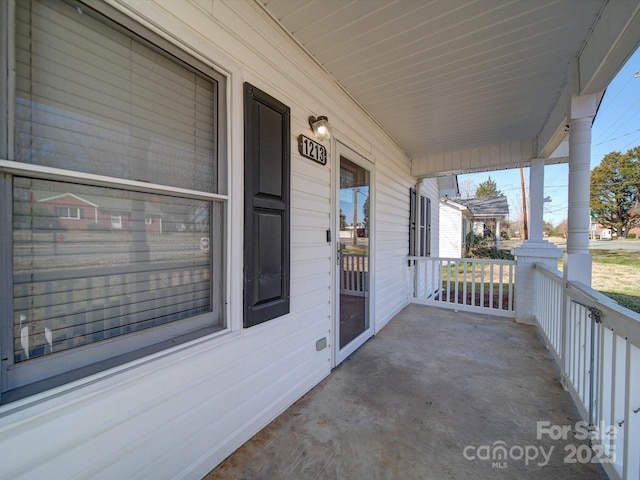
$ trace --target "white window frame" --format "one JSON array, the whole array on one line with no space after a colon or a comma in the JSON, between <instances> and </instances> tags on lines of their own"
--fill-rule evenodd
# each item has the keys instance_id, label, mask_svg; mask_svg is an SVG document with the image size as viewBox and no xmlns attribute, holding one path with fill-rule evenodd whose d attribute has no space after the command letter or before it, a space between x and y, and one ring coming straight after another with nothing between
<instances>
[{"instance_id":1,"label":"white window frame","mask_svg":"<svg viewBox=\"0 0 640 480\"><path fill-rule=\"evenodd\" d=\"M116 229L122 229L122 216L120 215L111 215L111 228Z\"/></svg>"},{"instance_id":2,"label":"white window frame","mask_svg":"<svg viewBox=\"0 0 640 480\"><path fill-rule=\"evenodd\" d=\"M229 167L227 163L227 148L229 123L227 99L230 95L230 81L229 75L214 68L212 62L204 62L202 57L177 46L156 32L152 32L118 10L101 2L90 0L80 0L79 5L89 4L101 15L115 22L215 80L218 86L217 121L220 125L217 132L218 184L217 193L202 192L133 180L108 177L62 169L28 164L14 161L13 133L15 102L15 80L4 72L0 73L0 105L7 105L0 113L0 204L7 207L0 207L0 239L12 238L12 177L16 175L57 181L78 182L89 185L132 190L140 192L182 196L210 202L215 209L217 204L222 212L220 222L209 225L213 229L221 228L226 232L230 232L228 187L229 181ZM122 360L87 363L78 374L61 381L47 377L19 391L0 394L0 405L97 372L136 358L206 335L218 335L230 330L227 317L229 293L225 285L229 278L227 245L230 233L222 235L221 259L212 259L212 266L218 262L221 266L218 280L223 307L219 309L222 315L212 328L202 328L190 333L182 333L172 323L159 327L167 331L176 331L166 341L154 342L151 334L151 340L141 341L144 331L126 335L120 340L131 347ZM0 62L11 65L14 61L14 36L13 20L15 13L15 0L11 0L0 7ZM12 287L10 267L12 260L12 249L9 239L8 248L3 248L0 254L0 313L4 318L12 319ZM6 349L13 339L5 339L6 326L0 324L0 352L4 358L13 348ZM5 373L4 368L0 372L0 392L7 391ZM71 355L79 353L80 363L91 362L92 355L72 351ZM62 352L58 360L62 363L66 362L67 352ZM53 360L46 356L36 360L41 363Z\"/></svg>"},{"instance_id":3,"label":"white window frame","mask_svg":"<svg viewBox=\"0 0 640 480\"><path fill-rule=\"evenodd\" d=\"M80 208L78 207L55 206L58 212L58 218L67 219L77 220L81 218L80 213ZM61 215L60 213L66 209L66 215ZM75 213L75 215L71 215L72 209Z\"/></svg>"}]
</instances>

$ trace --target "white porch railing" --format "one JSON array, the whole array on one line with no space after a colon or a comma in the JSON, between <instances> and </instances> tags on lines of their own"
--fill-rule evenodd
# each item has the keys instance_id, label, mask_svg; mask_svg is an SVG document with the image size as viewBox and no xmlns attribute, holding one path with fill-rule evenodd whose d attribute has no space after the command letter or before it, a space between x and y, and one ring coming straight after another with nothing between
<instances>
[{"instance_id":1,"label":"white porch railing","mask_svg":"<svg viewBox=\"0 0 640 480\"><path fill-rule=\"evenodd\" d=\"M358 254L341 252L340 256L340 260L342 267L342 276L340 284L340 293L353 296L365 296L368 288L367 284L368 276L368 254Z\"/></svg>"},{"instance_id":2,"label":"white porch railing","mask_svg":"<svg viewBox=\"0 0 640 480\"><path fill-rule=\"evenodd\" d=\"M561 369L563 385L570 392L584 419L592 428L592 456L602 463L610 478L631 479L640 479L640 315L622 307L612 300L580 282L564 282L560 272L551 270L539 264L535 264L535 316L549 346Z\"/></svg>"},{"instance_id":3,"label":"white porch railing","mask_svg":"<svg viewBox=\"0 0 640 480\"><path fill-rule=\"evenodd\" d=\"M508 260L458 258L408 257L412 272L413 293L412 302L464 311L469 311L515 318L515 262Z\"/></svg>"}]
</instances>

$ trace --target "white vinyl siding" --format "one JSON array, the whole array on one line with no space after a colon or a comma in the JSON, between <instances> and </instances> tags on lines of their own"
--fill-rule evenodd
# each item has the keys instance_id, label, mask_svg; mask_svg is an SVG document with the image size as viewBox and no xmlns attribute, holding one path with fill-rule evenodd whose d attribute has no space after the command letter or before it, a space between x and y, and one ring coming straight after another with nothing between
<instances>
[{"instance_id":1,"label":"white vinyl siding","mask_svg":"<svg viewBox=\"0 0 640 480\"><path fill-rule=\"evenodd\" d=\"M375 328L376 332L383 328L407 303L408 282L407 277L407 269L409 210L409 190L415 182L409 175L409 163L390 156L376 163L375 190L376 194L374 214L375 228L374 236L375 242L375 265L373 286L375 298L373 311L375 316Z\"/></svg>"}]
</instances>

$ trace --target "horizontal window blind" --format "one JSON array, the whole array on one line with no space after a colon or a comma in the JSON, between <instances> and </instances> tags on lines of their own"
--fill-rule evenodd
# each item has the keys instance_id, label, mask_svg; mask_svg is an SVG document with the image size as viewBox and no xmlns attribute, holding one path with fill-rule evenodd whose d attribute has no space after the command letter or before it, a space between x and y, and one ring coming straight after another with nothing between
<instances>
[{"instance_id":1,"label":"horizontal window blind","mask_svg":"<svg viewBox=\"0 0 640 480\"><path fill-rule=\"evenodd\" d=\"M216 238L211 238L212 224L221 224L222 209L220 203L43 180L14 177L13 249L14 269L14 359L16 363L204 313L215 311L215 318L221 318L221 289L219 284L222 235L219 228ZM114 215L120 218L119 226L112 222Z\"/></svg>"},{"instance_id":2,"label":"horizontal window blind","mask_svg":"<svg viewBox=\"0 0 640 480\"><path fill-rule=\"evenodd\" d=\"M217 191L216 125L217 82L121 29L116 29L62 2L34 1L18 2L16 10L16 101L15 160L28 163L213 193Z\"/></svg>"}]
</instances>

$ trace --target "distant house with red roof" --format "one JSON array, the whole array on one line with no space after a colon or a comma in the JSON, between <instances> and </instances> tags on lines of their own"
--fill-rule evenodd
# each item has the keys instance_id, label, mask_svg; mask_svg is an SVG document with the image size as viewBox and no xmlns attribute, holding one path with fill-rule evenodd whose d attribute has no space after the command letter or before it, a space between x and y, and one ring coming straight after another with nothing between
<instances>
[{"instance_id":1,"label":"distant house with red roof","mask_svg":"<svg viewBox=\"0 0 640 480\"><path fill-rule=\"evenodd\" d=\"M131 208L130 201L110 198L108 206L101 207L95 202L71 193L65 193L37 200L39 204L47 207L51 216L57 218L59 225L68 230L88 230L97 225L101 225L100 229L126 232L131 229ZM162 213L151 205L145 205L147 209L152 208L151 212L145 212L145 224L147 233L163 233Z\"/></svg>"}]
</instances>

